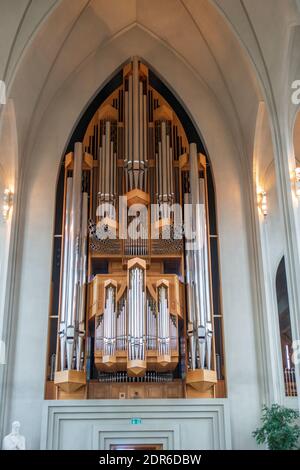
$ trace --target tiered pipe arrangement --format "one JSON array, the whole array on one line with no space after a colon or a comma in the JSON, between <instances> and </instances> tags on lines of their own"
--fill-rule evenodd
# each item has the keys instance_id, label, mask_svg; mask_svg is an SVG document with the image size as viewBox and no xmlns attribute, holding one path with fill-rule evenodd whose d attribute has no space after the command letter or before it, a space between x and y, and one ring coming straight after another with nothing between
<instances>
[{"instance_id":1,"label":"tiered pipe arrangement","mask_svg":"<svg viewBox=\"0 0 300 470\"><path fill-rule=\"evenodd\" d=\"M177 325L176 318L174 315L170 315L170 346L172 351L176 351L178 348L178 330Z\"/></svg>"},{"instance_id":2,"label":"tiered pipe arrangement","mask_svg":"<svg viewBox=\"0 0 300 470\"><path fill-rule=\"evenodd\" d=\"M159 356L170 356L170 321L168 291L168 287L163 281L157 286L158 304L158 352Z\"/></svg>"},{"instance_id":3,"label":"tiered pipe arrangement","mask_svg":"<svg viewBox=\"0 0 300 470\"><path fill-rule=\"evenodd\" d=\"M60 342L60 371L73 369L82 370L84 359L83 345L85 336L85 313L87 250L87 220L88 202L87 193L82 193L82 173L83 157L82 144L76 142L75 147L73 169L73 176L67 178L67 183L65 209L65 223L64 232L63 255L62 289L60 311L60 326L59 330Z\"/></svg>"},{"instance_id":4,"label":"tiered pipe arrangement","mask_svg":"<svg viewBox=\"0 0 300 470\"><path fill-rule=\"evenodd\" d=\"M174 201L174 184L173 161L173 150L171 145L170 134L172 128L170 121L163 120L156 122L156 130L158 151L155 156L156 158L156 195L157 203L159 204L161 213L160 215L162 219L169 218L168 204L172 204Z\"/></svg>"},{"instance_id":5,"label":"tiered pipe arrangement","mask_svg":"<svg viewBox=\"0 0 300 470\"><path fill-rule=\"evenodd\" d=\"M112 281L107 281L107 285L105 288L105 297L104 320L104 356L114 356L116 351L116 284Z\"/></svg>"},{"instance_id":6,"label":"tiered pipe arrangement","mask_svg":"<svg viewBox=\"0 0 300 470\"><path fill-rule=\"evenodd\" d=\"M114 144L112 134L112 126L116 124L108 120L101 121L102 137L99 149L99 186L98 191L100 202L114 203L117 191L117 156L114 150Z\"/></svg>"},{"instance_id":7,"label":"tiered pipe arrangement","mask_svg":"<svg viewBox=\"0 0 300 470\"><path fill-rule=\"evenodd\" d=\"M205 188L203 178L199 178L198 157L196 144L190 144L190 154L189 158L190 162L190 194L185 194L185 203L192 203L191 225L192 231L195 235L193 242L193 250L186 249L186 268L187 284L188 306L188 329L190 357L190 366L192 370L197 369L211 369L212 337L213 332L212 329L209 275L206 219L205 202Z\"/></svg>"},{"instance_id":8,"label":"tiered pipe arrangement","mask_svg":"<svg viewBox=\"0 0 300 470\"><path fill-rule=\"evenodd\" d=\"M145 350L146 328L145 294L144 279L144 270L137 265L132 267L129 271L128 305L128 361L145 361Z\"/></svg>"},{"instance_id":9,"label":"tiered pipe arrangement","mask_svg":"<svg viewBox=\"0 0 300 470\"><path fill-rule=\"evenodd\" d=\"M132 64L132 73L129 74L127 81L127 89L125 89L125 124L125 169L126 193L134 189L139 189L145 192L147 191L147 131L148 127L147 120L147 90L139 73L139 62L137 57L134 57Z\"/></svg>"},{"instance_id":10,"label":"tiered pipe arrangement","mask_svg":"<svg viewBox=\"0 0 300 470\"><path fill-rule=\"evenodd\" d=\"M156 350L157 348L157 323L156 304L154 300L149 296L147 296L147 303L146 307L147 317L147 350Z\"/></svg>"},{"instance_id":11,"label":"tiered pipe arrangement","mask_svg":"<svg viewBox=\"0 0 300 470\"><path fill-rule=\"evenodd\" d=\"M122 350L126 350L127 345L126 326L127 303L127 301L126 297L123 297L120 302L118 315L117 318L117 333L116 331L117 339L117 350L121 351Z\"/></svg>"}]
</instances>

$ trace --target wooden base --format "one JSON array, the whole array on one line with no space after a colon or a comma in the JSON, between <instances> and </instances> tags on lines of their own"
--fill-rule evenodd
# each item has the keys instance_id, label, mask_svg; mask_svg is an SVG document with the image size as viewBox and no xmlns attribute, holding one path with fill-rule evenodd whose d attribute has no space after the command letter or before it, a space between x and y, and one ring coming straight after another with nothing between
<instances>
[{"instance_id":1,"label":"wooden base","mask_svg":"<svg viewBox=\"0 0 300 470\"><path fill-rule=\"evenodd\" d=\"M195 370L188 370L186 378L186 383L195 389L201 392L205 392L217 384L217 376L216 371L204 369L197 369Z\"/></svg>"},{"instance_id":2,"label":"wooden base","mask_svg":"<svg viewBox=\"0 0 300 470\"><path fill-rule=\"evenodd\" d=\"M55 399L60 400L83 400L87 399L87 386L84 386L79 389L75 391L71 392L66 392L60 388L56 387L57 391Z\"/></svg>"},{"instance_id":3,"label":"wooden base","mask_svg":"<svg viewBox=\"0 0 300 470\"><path fill-rule=\"evenodd\" d=\"M134 204L138 204L147 205L150 203L150 198L149 194L139 189L134 189L126 193L127 199L127 203L128 207L129 207Z\"/></svg>"},{"instance_id":4,"label":"wooden base","mask_svg":"<svg viewBox=\"0 0 300 470\"><path fill-rule=\"evenodd\" d=\"M86 385L86 375L85 371L69 370L62 371L56 371L55 376L54 382L57 387L68 393L74 392L82 387Z\"/></svg>"},{"instance_id":5,"label":"wooden base","mask_svg":"<svg viewBox=\"0 0 300 470\"><path fill-rule=\"evenodd\" d=\"M167 368L170 365L171 361L171 356L169 355L160 355L162 356L158 356L157 361L159 366L163 368Z\"/></svg>"},{"instance_id":6,"label":"wooden base","mask_svg":"<svg viewBox=\"0 0 300 470\"><path fill-rule=\"evenodd\" d=\"M102 361L103 365L105 366L107 370L113 370L116 364L116 356L104 355L103 354Z\"/></svg>"},{"instance_id":7,"label":"wooden base","mask_svg":"<svg viewBox=\"0 0 300 470\"><path fill-rule=\"evenodd\" d=\"M187 385L185 390L184 380L176 379L171 382L167 382L123 383L114 382L110 383L103 383L93 379L87 383L87 386L81 388L74 392L66 392L56 386L53 381L46 381L45 400L88 399L125 399L140 398L144 399L163 398L187 398L191 399L204 398L226 398L225 381L219 380L215 386L203 392L197 390L190 385Z\"/></svg>"},{"instance_id":8,"label":"wooden base","mask_svg":"<svg viewBox=\"0 0 300 470\"><path fill-rule=\"evenodd\" d=\"M186 398L190 399L207 398L215 398L214 387L213 387L209 389L204 392L197 390L191 386L190 385L186 385Z\"/></svg>"},{"instance_id":9,"label":"wooden base","mask_svg":"<svg viewBox=\"0 0 300 470\"><path fill-rule=\"evenodd\" d=\"M140 360L132 360L127 362L127 372L129 376L134 377L139 377L144 376L144 373L145 375L147 364L146 366L146 361Z\"/></svg>"},{"instance_id":10,"label":"wooden base","mask_svg":"<svg viewBox=\"0 0 300 470\"><path fill-rule=\"evenodd\" d=\"M140 383L104 383L92 380L88 385L88 398L91 399L148 399L175 399L184 398L185 394L184 386L184 382L178 379L171 382L162 382L156 383L152 382Z\"/></svg>"}]
</instances>

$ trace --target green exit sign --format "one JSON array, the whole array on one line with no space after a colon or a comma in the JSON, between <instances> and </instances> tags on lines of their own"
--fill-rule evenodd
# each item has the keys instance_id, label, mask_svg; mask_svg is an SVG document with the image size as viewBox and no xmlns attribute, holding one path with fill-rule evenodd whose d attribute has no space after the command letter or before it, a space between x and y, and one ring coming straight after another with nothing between
<instances>
[{"instance_id":1,"label":"green exit sign","mask_svg":"<svg viewBox=\"0 0 300 470\"><path fill-rule=\"evenodd\" d=\"M131 424L136 425L138 425L142 423L142 422L141 418L131 418Z\"/></svg>"}]
</instances>

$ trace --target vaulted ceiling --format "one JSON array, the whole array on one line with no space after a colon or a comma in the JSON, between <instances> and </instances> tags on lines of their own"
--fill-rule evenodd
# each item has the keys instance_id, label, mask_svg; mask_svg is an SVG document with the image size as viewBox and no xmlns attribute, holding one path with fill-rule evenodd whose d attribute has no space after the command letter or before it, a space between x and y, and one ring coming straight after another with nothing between
<instances>
[{"instance_id":1,"label":"vaulted ceiling","mask_svg":"<svg viewBox=\"0 0 300 470\"><path fill-rule=\"evenodd\" d=\"M245 154L252 155L258 104L263 98L257 77L262 74L258 60L255 69L242 43L248 41L250 55L254 56L258 45L267 52L267 65L272 70L278 65L274 57L282 52L264 39L263 32L258 28L255 34L251 36L251 17L255 20L256 13L253 0L214 0L108 0L42 0L13 2L4 0L0 28L0 72L6 81L11 95L16 104L16 112L20 129L20 149L25 142L32 119L40 120L57 92L94 52L134 28L138 28L161 43L183 61L190 70L216 99L226 119L232 123L233 135L241 135ZM283 20L290 21L290 10L296 9L296 3L291 0L271 0L274 10L274 24L270 24L270 29L277 27L277 33L282 41L283 30L276 23L284 5L287 13ZM270 4L270 0L258 3L264 18L268 15L266 4ZM254 36L258 42L252 44Z\"/></svg>"}]
</instances>

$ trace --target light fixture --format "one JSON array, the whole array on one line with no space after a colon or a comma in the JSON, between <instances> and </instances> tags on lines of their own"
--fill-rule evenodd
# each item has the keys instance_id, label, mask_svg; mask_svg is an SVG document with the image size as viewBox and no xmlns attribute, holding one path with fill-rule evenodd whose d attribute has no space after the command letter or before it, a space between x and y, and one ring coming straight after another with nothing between
<instances>
[{"instance_id":1,"label":"light fixture","mask_svg":"<svg viewBox=\"0 0 300 470\"><path fill-rule=\"evenodd\" d=\"M300 198L300 167L296 167L295 172L295 190L296 196Z\"/></svg>"},{"instance_id":2,"label":"light fixture","mask_svg":"<svg viewBox=\"0 0 300 470\"><path fill-rule=\"evenodd\" d=\"M6 220L8 219L9 213L12 206L13 200L13 194L11 190L9 189L5 189L3 195L3 200L2 211L3 219Z\"/></svg>"},{"instance_id":3,"label":"light fixture","mask_svg":"<svg viewBox=\"0 0 300 470\"><path fill-rule=\"evenodd\" d=\"M267 200L267 196L266 191L262 190L261 189L258 193L258 204L261 211L264 217L266 217L268 213Z\"/></svg>"}]
</instances>

